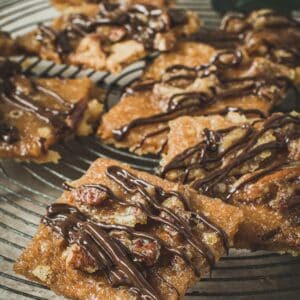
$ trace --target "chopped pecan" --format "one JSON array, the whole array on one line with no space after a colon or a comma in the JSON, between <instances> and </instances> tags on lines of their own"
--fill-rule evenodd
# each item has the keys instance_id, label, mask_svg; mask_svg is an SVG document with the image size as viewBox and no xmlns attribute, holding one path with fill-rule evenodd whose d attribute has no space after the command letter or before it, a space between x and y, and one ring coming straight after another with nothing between
<instances>
[{"instance_id":1,"label":"chopped pecan","mask_svg":"<svg viewBox=\"0 0 300 300\"><path fill-rule=\"evenodd\" d=\"M112 236L126 247L130 253L134 256L135 260L140 262L148 266L154 265L158 259L160 255L160 244L156 241L154 241L142 238L136 238L132 239L132 237L127 233L123 231L114 231L109 234Z\"/></svg>"},{"instance_id":2,"label":"chopped pecan","mask_svg":"<svg viewBox=\"0 0 300 300\"><path fill-rule=\"evenodd\" d=\"M137 260L140 261L144 263L148 266L150 266L154 265L157 261L160 255L160 247L159 243L155 241L151 241L144 239L138 238L140 239L134 239L132 245L131 250L136 257Z\"/></svg>"},{"instance_id":3,"label":"chopped pecan","mask_svg":"<svg viewBox=\"0 0 300 300\"><path fill-rule=\"evenodd\" d=\"M86 187L82 186L72 191L72 194L75 200L80 204L90 206L98 206L104 201L108 199L108 194L105 192L98 189L94 187Z\"/></svg>"},{"instance_id":4,"label":"chopped pecan","mask_svg":"<svg viewBox=\"0 0 300 300\"><path fill-rule=\"evenodd\" d=\"M73 269L77 269L85 272L92 273L97 272L98 268L94 261L81 247L76 244L74 244L67 249L65 253L67 267L71 267Z\"/></svg>"}]
</instances>

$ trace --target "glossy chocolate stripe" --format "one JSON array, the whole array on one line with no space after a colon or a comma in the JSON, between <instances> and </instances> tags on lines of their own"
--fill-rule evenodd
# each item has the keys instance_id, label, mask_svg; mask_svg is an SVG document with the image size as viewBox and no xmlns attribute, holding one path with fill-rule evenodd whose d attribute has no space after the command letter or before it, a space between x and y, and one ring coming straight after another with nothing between
<instances>
[{"instance_id":1,"label":"glossy chocolate stripe","mask_svg":"<svg viewBox=\"0 0 300 300\"><path fill-rule=\"evenodd\" d=\"M197 115L201 109L206 108L219 101L221 101L231 97L257 95L262 87L269 83L263 82L250 82L249 84L239 88L235 88L220 93L214 96L209 96L202 92L196 92L176 94L171 97L168 105L169 111L144 118L138 118L123 126L118 129L113 129L113 134L116 139L121 141L128 135L131 130L137 127L147 125L161 123L165 123L176 118L180 116L187 115ZM177 97L179 99L177 103L174 101Z\"/></svg>"},{"instance_id":2,"label":"glossy chocolate stripe","mask_svg":"<svg viewBox=\"0 0 300 300\"><path fill-rule=\"evenodd\" d=\"M122 206L130 207L134 207L141 210L142 212L146 214L148 218L157 222L161 223L170 227L178 233L178 227L174 226L174 224L166 219L159 217L151 211L151 202L150 205L150 210L145 206L138 203L137 204L128 202L125 200L117 196L108 188L100 184L86 184L81 187L88 188L95 188L107 194L109 199L117 203ZM180 257L190 266L197 276L201 275L200 274L200 270L197 269L191 261L189 257L182 251L176 248L170 247L157 237L153 237L144 233L138 233L132 230L132 228L120 225L112 225L106 224L105 227L112 229L119 229L127 232L134 236L142 236L147 239L152 240L156 239L163 248L172 254ZM158 187L151 186L158 190L165 198L173 196L178 198L185 205L186 209L190 210L190 205L188 201L184 196L179 193L172 191L166 193ZM211 223L209 223L209 228L212 228L219 233L221 232L221 229L217 229L218 227ZM226 245L226 250L228 246L227 241L227 237L225 233L221 236L223 239L223 244ZM64 188L69 191L75 189L69 185L65 183ZM202 220L202 217L198 216L198 214L194 214L195 220ZM159 206L156 205L155 209L162 210ZM208 224L205 222L206 226ZM137 180L141 181L140 179Z\"/></svg>"},{"instance_id":3,"label":"glossy chocolate stripe","mask_svg":"<svg viewBox=\"0 0 300 300\"><path fill-rule=\"evenodd\" d=\"M143 81L132 86L129 90L130 93L138 92L152 89L156 83L169 83L181 79L190 79L203 78L215 74L220 81L220 85L223 91L219 92L213 91L212 95L207 93L194 91L190 92L185 92L174 94L169 98L167 105L167 111L159 114L144 118L138 118L123 126L118 129L114 129L112 133L117 140L123 140L129 133L133 129L137 127L147 125L159 123L164 123L183 115L196 115L199 110L206 108L217 102L232 97L238 97L254 95L258 95L262 98L268 101L272 100L260 92L264 87L275 86L279 88L285 88L292 83L286 78L280 77L272 79L260 76L233 78L224 78L223 74L224 70L238 67L242 64L243 56L241 52L237 50L221 51L215 55L209 64L195 67L188 67L184 65L173 65L166 69L167 79L158 81ZM242 87L227 87L231 83L243 83ZM253 109L253 113L264 116L264 114ZM178 74L179 71L187 71L187 74ZM226 61L227 56L231 56L230 61ZM213 65L216 69L210 69Z\"/></svg>"},{"instance_id":4,"label":"glossy chocolate stripe","mask_svg":"<svg viewBox=\"0 0 300 300\"><path fill-rule=\"evenodd\" d=\"M172 223L167 222L165 219L155 217L150 215L149 217L157 221L162 222L176 230L179 233L184 236L187 242L189 243L207 259L211 266L214 264L214 257L207 247L200 243L194 238L189 225L179 216L174 213L169 209L161 205L163 201L171 196L175 196L188 207L188 201L182 194L173 192L166 192L160 188L152 185L134 176L134 175L119 167L109 167L107 170L108 176L115 181L120 184L123 188L129 192L138 192L147 200L148 204L156 209L165 213L172 219ZM155 196L151 196L147 190L150 189L155 193ZM221 234L221 238L226 241L226 236L223 234Z\"/></svg>"},{"instance_id":5,"label":"glossy chocolate stripe","mask_svg":"<svg viewBox=\"0 0 300 300\"><path fill-rule=\"evenodd\" d=\"M265 169L250 176L245 180L236 186L232 189L231 190L226 197L226 200L230 200L230 199L237 191L241 190L246 186L253 183L257 182L257 181L265 176L274 172L277 171L283 167L287 165L287 163L280 163L270 168Z\"/></svg>"},{"instance_id":6,"label":"glossy chocolate stripe","mask_svg":"<svg viewBox=\"0 0 300 300\"><path fill-rule=\"evenodd\" d=\"M243 152L243 156L242 154L231 163L222 169L214 172L209 175L203 179L196 180L193 184L194 188L207 194L211 188L223 179L235 168L239 166L249 160L254 158L254 157L267 150L272 150L279 151L284 148L286 148L286 142L279 142L275 141L273 142L269 142L265 144L257 146L256 148L248 152Z\"/></svg>"},{"instance_id":7,"label":"glossy chocolate stripe","mask_svg":"<svg viewBox=\"0 0 300 300\"><path fill-rule=\"evenodd\" d=\"M108 270L108 277L117 281L116 283L118 286L127 283L136 288L142 299L160 299L157 293L139 270L135 263L130 260L127 254L118 244L102 227L100 223L93 222L76 208L65 204L61 204L57 203L49 206L47 215L41 220L45 225L50 226L57 232L70 244L74 244L75 243L82 247L95 261L100 269ZM120 270L125 278L119 277L120 273L116 274L116 270Z\"/></svg>"},{"instance_id":8,"label":"glossy chocolate stripe","mask_svg":"<svg viewBox=\"0 0 300 300\"><path fill-rule=\"evenodd\" d=\"M264 160L260 162L257 172L241 183L225 193L223 200L229 200L233 194L242 189L249 183L254 183L262 177L275 171L282 166L286 165L289 161L287 153L289 143L294 140L299 139L300 135L299 133L300 117L288 114L275 114L264 121L260 120L255 121L251 124L247 124L245 128L246 131L243 136L233 142L227 150L227 153L220 153L212 151L212 157L206 155L208 149L218 149L218 144L222 137L222 130L212 132L212 135L205 135L203 141L187 149L172 159L162 172L162 176L167 176L168 172L174 170L185 170L183 176L185 183L191 170L196 169L205 169L207 173L203 178L198 179L194 177L192 185L195 189L210 195L214 197L213 187L222 182L226 181L231 171L236 168L253 159L265 151L270 151L271 154L266 162L270 167L265 166ZM275 140L256 145L260 139L268 132L275 129ZM226 157L225 154L229 154L232 152L237 153L236 157L230 160L228 164L220 168L216 168L216 164L220 167ZM287 126L292 126L283 136L279 133L277 133L278 129L286 127ZM196 162L190 162L191 158L197 153L199 153ZM229 132L237 128L233 126L226 129L223 133ZM208 169L204 166L209 163L213 163L212 169ZM265 122L260 125L260 129L256 129L257 122ZM214 139L209 138L214 135ZM237 176L236 181L240 176L236 175Z\"/></svg>"},{"instance_id":9,"label":"glossy chocolate stripe","mask_svg":"<svg viewBox=\"0 0 300 300\"><path fill-rule=\"evenodd\" d=\"M168 126L161 129L154 131L150 132L143 136L143 137L137 146L136 145L133 151L135 151L143 147L144 144L147 140L152 138L153 137L158 136L164 133L166 133L171 129ZM162 146L161 151L163 151L163 147Z\"/></svg>"},{"instance_id":10,"label":"glossy chocolate stripe","mask_svg":"<svg viewBox=\"0 0 300 300\"><path fill-rule=\"evenodd\" d=\"M65 124L63 119L74 111L76 105L68 103L64 98L54 91L40 84L32 78L26 77L23 76L21 66L17 63L6 60L0 62L0 84L1 100L5 103L17 107L22 110L32 113L45 122L53 124L57 129L61 130L65 128ZM67 111L64 111L39 105L37 102L32 100L31 97L39 93L44 94L62 106ZM16 75L18 75L29 83L32 90L28 96L15 85ZM4 141L12 143L13 141L17 141L16 138L6 136L6 138L0 138ZM6 131L8 134L12 134L16 137L15 130ZM2 132L4 128L10 129L10 126L3 127L2 125ZM80 103L76 106L80 111Z\"/></svg>"},{"instance_id":11,"label":"glossy chocolate stripe","mask_svg":"<svg viewBox=\"0 0 300 300\"><path fill-rule=\"evenodd\" d=\"M47 215L41 220L45 225L49 226L66 240L69 245L76 243L93 259L99 270L103 271L113 286L129 285L129 290L135 293L142 299L159 299L158 293L154 289L149 282L148 276L151 276L152 269L132 259L133 253L119 244L110 232L119 231L128 233L132 239L137 238L154 242L160 245L161 251L181 257L192 270L199 276L200 272L182 248L176 248L168 246L163 240L146 232L138 231L131 227L123 225L113 224L109 224L94 220L81 212L77 208L66 204L58 203L52 205L48 208ZM126 200L115 195L111 189L101 184L86 184L79 188L95 188L107 194L107 199L122 205L131 206L141 209L146 214L148 218L159 223L170 227L181 235L199 254L204 256L211 266L214 262L214 256L210 249L196 238L192 232L192 228L193 224L197 225L200 222L219 235L222 239L225 250L228 251L228 241L226 233L204 216L195 212L191 212L191 224L188 223L175 213L166 207L162 206L162 202L171 197L176 197L184 204L186 209L190 209L189 201L180 193L173 191L165 191L158 186L153 185L137 177L118 166L111 166L107 168L107 176L114 181L128 193L134 193L138 192L147 202L147 207L139 203L136 204L127 202ZM68 184L64 184L64 188L69 191L77 190ZM167 286L175 291L179 297L178 291L172 284L168 282ZM160 214L163 212L169 217L167 218ZM158 259L154 266L159 263Z\"/></svg>"},{"instance_id":12,"label":"glossy chocolate stripe","mask_svg":"<svg viewBox=\"0 0 300 300\"><path fill-rule=\"evenodd\" d=\"M72 40L84 37L88 34L96 31L98 27L105 26L121 26L127 32L119 39L131 38L143 44L146 49L155 49L154 42L156 33L162 33L167 31L168 26L173 27L187 23L187 16L184 10L170 8L166 12L168 20L165 20L164 15L164 11L154 6L149 5L135 4L124 10L117 5L111 10L106 9L108 6L103 4L99 13L93 17L86 16L81 14L75 15L70 15L67 27L61 30L56 31L50 27L41 24L39 27L39 33L36 38L42 43L45 43L47 38L53 43L62 59L73 50L72 45ZM147 21L143 20L139 15L143 15L148 18Z\"/></svg>"}]
</instances>

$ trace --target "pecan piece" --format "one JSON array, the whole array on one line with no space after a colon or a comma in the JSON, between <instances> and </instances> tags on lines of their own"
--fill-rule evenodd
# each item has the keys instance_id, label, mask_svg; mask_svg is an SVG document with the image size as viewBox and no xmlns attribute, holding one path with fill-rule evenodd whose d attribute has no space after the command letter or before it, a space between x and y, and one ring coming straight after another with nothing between
<instances>
[{"instance_id":1,"label":"pecan piece","mask_svg":"<svg viewBox=\"0 0 300 300\"><path fill-rule=\"evenodd\" d=\"M73 196L76 201L77 202L82 205L93 206L98 206L104 201L108 199L108 194L105 192L100 190L95 187L87 187L83 186L73 190L72 193Z\"/></svg>"},{"instance_id":2,"label":"pecan piece","mask_svg":"<svg viewBox=\"0 0 300 300\"><path fill-rule=\"evenodd\" d=\"M68 267L90 273L95 273L98 269L98 268L96 264L92 258L78 245L77 244L73 244L65 251L66 263L67 267Z\"/></svg>"},{"instance_id":3,"label":"pecan piece","mask_svg":"<svg viewBox=\"0 0 300 300\"><path fill-rule=\"evenodd\" d=\"M137 260L142 262L148 266L150 266L154 265L157 261L160 255L160 246L158 242L156 241L151 241L144 239L138 238L140 239L134 239L132 245L131 250L132 252L135 256Z\"/></svg>"},{"instance_id":4,"label":"pecan piece","mask_svg":"<svg viewBox=\"0 0 300 300\"><path fill-rule=\"evenodd\" d=\"M136 261L140 262L148 266L154 265L157 261L160 255L160 245L155 239L154 241L144 238L133 238L128 233L121 231L113 231L109 234L117 240L125 247L127 248Z\"/></svg>"}]
</instances>

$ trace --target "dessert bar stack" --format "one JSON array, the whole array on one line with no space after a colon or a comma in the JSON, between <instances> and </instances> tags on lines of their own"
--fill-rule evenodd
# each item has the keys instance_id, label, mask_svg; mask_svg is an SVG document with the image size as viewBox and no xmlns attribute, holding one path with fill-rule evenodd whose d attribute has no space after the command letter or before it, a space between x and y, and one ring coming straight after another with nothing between
<instances>
[{"instance_id":1,"label":"dessert bar stack","mask_svg":"<svg viewBox=\"0 0 300 300\"><path fill-rule=\"evenodd\" d=\"M54 145L71 137L91 135L112 147L124 148L137 155L155 154L160 160L155 175L138 171L121 162L105 158L97 159L80 179L63 184L64 192L55 203L50 204L32 241L17 260L14 267L15 272L47 286L57 293L71 299L181 299L196 281L209 274L220 258L228 253L229 248L256 250L267 250L294 255L300 255L300 117L299 106L285 112L281 109L297 97L297 85L300 81L300 29L298 21L271 10L261 10L245 15L232 14L224 18L219 29L209 30L202 26L201 20L192 12L179 9L170 1L135 1L53 0L51 4L62 13L48 26L41 24L33 31L14 40L5 32L0 35L1 57L20 52L61 63L117 73L134 62L147 58L146 66L142 76L124 89L118 103L108 110L104 109L105 92L87 78L65 79L58 77L41 78L23 71L23 66L6 58L0 59L0 157L42 163L58 161L59 154L52 149Z\"/></svg>"}]
</instances>

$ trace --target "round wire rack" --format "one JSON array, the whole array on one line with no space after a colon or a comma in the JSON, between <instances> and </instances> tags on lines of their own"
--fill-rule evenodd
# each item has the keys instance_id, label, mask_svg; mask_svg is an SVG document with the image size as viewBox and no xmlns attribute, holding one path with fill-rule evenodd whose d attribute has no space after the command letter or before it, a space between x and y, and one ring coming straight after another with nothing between
<instances>
[{"instance_id":1,"label":"round wire rack","mask_svg":"<svg viewBox=\"0 0 300 300\"><path fill-rule=\"evenodd\" d=\"M141 170L152 172L158 163L158 158L149 156L140 157L126 151L120 150L105 144L94 138L77 138L55 147L63 157L59 164L38 165L27 163L17 163L13 161L0 161L0 299L18 300L29 299L43 300L48 299L61 299L44 286L30 281L13 273L12 267L15 261L34 234L41 217L45 213L45 208L59 196L62 191L61 184L65 181L69 181L80 177L94 160L99 157L107 157L123 161ZM285 299L300 299L300 258L261 251L255 252L231 250L229 256L222 258L213 270L211 276L203 279L192 289L187 294L186 299ZM106 88L109 106L119 100L120 94L125 87L139 77L145 65L145 61L140 61L128 67L120 75L115 76L108 73L64 65L58 65L35 58L19 57L18 61L25 62L27 73L40 76L59 76L69 78L88 76L93 82ZM48 23L57 13L46 0L0 0L0 28L11 33L15 36L25 33L35 27L37 23L42 22ZM212 10L209 0L177 0L178 7L184 7L199 13L207 27L216 27L220 21L217 13Z\"/></svg>"}]
</instances>

